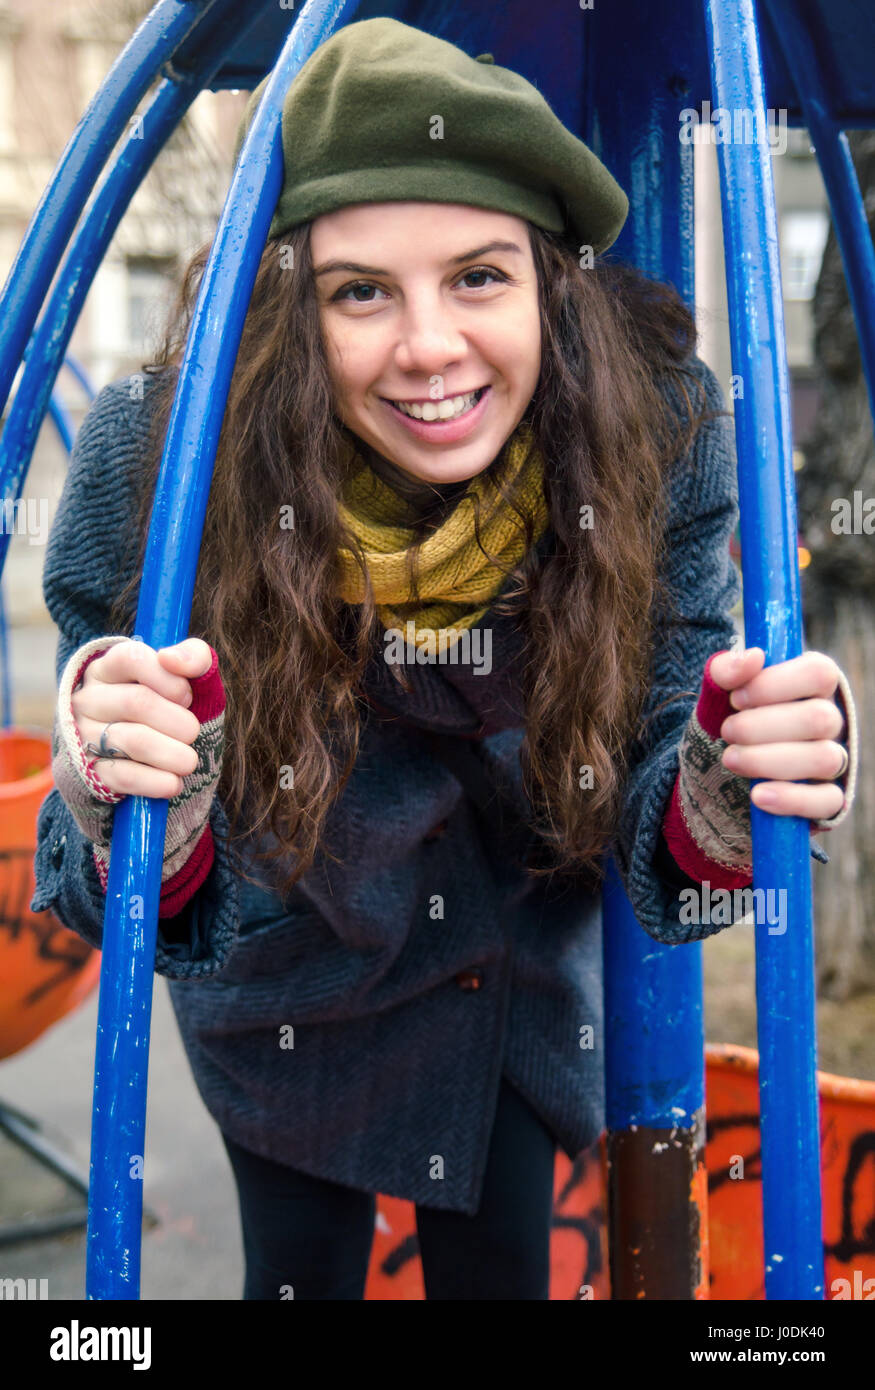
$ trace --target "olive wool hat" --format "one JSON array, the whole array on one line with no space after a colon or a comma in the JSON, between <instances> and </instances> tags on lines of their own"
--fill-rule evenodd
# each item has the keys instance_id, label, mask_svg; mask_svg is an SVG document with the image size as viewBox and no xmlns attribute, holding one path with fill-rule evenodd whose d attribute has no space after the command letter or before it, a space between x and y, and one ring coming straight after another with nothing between
<instances>
[{"instance_id":1,"label":"olive wool hat","mask_svg":"<svg viewBox=\"0 0 875 1390\"><path fill-rule=\"evenodd\" d=\"M490 53L473 58L453 44L391 18L381 17L347 24L318 46L290 84L282 110L284 181L267 237L274 238L311 219L350 204L402 200L426 200L467 204L511 213L551 232L567 232L598 255L617 239L629 212L627 195L592 151L563 125L536 87L514 71L494 64ZM235 162L267 81L266 76L251 94L237 133Z\"/></svg>"}]
</instances>

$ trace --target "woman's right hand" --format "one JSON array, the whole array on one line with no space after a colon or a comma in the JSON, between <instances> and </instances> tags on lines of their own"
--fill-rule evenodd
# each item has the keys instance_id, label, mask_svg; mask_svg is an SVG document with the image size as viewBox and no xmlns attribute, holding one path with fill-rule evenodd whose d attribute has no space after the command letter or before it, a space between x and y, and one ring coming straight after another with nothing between
<instances>
[{"instance_id":1,"label":"woman's right hand","mask_svg":"<svg viewBox=\"0 0 875 1390\"><path fill-rule=\"evenodd\" d=\"M182 792L183 778L196 770L199 758L192 746L202 726L187 707L193 701L189 679L204 675L212 663L212 653L206 641L191 637L172 647L155 650L140 641L121 642L88 663L80 686L72 693L72 712L83 747L89 742L98 747L102 730L112 723L108 744L128 754L130 759L94 759L101 782L116 794L171 799Z\"/></svg>"}]
</instances>

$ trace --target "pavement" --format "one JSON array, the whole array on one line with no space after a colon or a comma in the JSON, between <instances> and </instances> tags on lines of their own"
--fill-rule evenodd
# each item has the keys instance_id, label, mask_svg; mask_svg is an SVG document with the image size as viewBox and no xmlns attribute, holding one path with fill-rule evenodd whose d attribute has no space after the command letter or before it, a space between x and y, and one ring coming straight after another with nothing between
<instances>
[{"instance_id":1,"label":"pavement","mask_svg":"<svg viewBox=\"0 0 875 1390\"><path fill-rule=\"evenodd\" d=\"M144 1219L141 1262L141 1300L240 1300L243 1286L243 1263L235 1185L218 1130L196 1090L178 1032L165 978L155 975L154 982L148 1089L143 1201L159 1220L154 1226ZM96 987L83 1004L22 1052L0 1062L0 1100L39 1120L44 1136L78 1164L87 1181L90 1149L91 1108L98 997ZM84 1211L85 1199L7 1137L0 1133L0 1226L57 1212ZM46 1279L49 1300L85 1299L86 1234L84 1226L59 1236L0 1246L0 1277Z\"/></svg>"}]
</instances>

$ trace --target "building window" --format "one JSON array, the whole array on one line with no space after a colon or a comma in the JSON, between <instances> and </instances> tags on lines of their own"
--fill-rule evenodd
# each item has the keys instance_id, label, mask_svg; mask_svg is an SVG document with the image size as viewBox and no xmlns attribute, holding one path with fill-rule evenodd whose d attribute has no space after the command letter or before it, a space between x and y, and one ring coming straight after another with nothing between
<instances>
[{"instance_id":1,"label":"building window","mask_svg":"<svg viewBox=\"0 0 875 1390\"><path fill-rule=\"evenodd\" d=\"M805 209L785 212L781 219L781 265L784 298L790 300L810 300L813 296L821 265L829 228L829 217L824 209Z\"/></svg>"}]
</instances>

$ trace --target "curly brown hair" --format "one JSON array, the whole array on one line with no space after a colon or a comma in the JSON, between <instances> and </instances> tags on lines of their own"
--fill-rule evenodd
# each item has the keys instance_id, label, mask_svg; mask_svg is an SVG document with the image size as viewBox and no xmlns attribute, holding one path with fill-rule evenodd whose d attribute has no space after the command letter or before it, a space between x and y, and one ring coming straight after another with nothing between
<instances>
[{"instance_id":1,"label":"curly brown hair","mask_svg":"<svg viewBox=\"0 0 875 1390\"><path fill-rule=\"evenodd\" d=\"M683 364L696 345L695 318L674 287L647 278L629 264L603 257L584 269L570 240L527 224L538 281L543 346L540 379L524 418L531 426L543 460L543 483L554 540L547 557L537 558L527 515L527 553L496 606L521 613L526 656L519 673L527 713L521 763L535 830L550 850L550 864L530 862L528 872L602 874L598 861L614 835L630 742L637 733L647 686L657 599L672 604L663 582L666 493L672 462L683 457L702 422L718 413L692 403L686 385L702 386ZM337 514L350 433L336 416L310 259L310 225L305 223L263 249L226 403L202 538L190 629L216 648L226 692L225 748L218 792L227 808L231 845L268 826L277 844L261 857L282 860L288 872L277 888L285 896L314 860L327 814L348 780L359 749L360 684L380 626L370 585L362 605L345 605L336 595L338 546L364 559ZM203 246L186 266L158 354L142 370L154 376L151 444L141 473L132 576L113 603L110 631L132 633L152 503L182 352L210 246ZM515 507L505 480L508 453L504 448L483 477ZM416 559L425 524L410 549L410 572L416 595ZM671 381L686 405L679 413L663 389ZM581 797L579 769L591 767L593 787ZM596 524L582 528L581 508L591 505ZM294 517L292 529L279 524L280 515ZM292 766L292 786L280 773Z\"/></svg>"}]
</instances>

